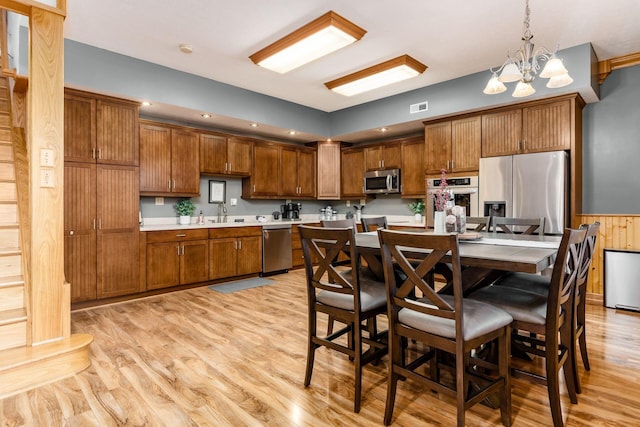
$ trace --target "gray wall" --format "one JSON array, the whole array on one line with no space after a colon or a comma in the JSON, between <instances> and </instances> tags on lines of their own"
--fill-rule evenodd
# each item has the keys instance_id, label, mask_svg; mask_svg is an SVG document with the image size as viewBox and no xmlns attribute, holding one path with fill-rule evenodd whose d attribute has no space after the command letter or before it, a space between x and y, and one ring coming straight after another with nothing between
<instances>
[{"instance_id":1,"label":"gray wall","mask_svg":"<svg viewBox=\"0 0 640 427\"><path fill-rule=\"evenodd\" d=\"M613 71L602 84L600 91L601 102L587 105L583 114L583 212L589 214L640 214L640 179L637 174L640 170L640 65Z\"/></svg>"}]
</instances>

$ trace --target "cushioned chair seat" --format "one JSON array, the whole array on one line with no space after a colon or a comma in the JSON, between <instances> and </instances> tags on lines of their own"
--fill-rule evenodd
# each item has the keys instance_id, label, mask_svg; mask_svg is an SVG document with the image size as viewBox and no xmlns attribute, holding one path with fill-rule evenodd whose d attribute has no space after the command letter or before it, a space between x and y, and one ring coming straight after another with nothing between
<instances>
[{"instance_id":1,"label":"cushioned chair seat","mask_svg":"<svg viewBox=\"0 0 640 427\"><path fill-rule=\"evenodd\" d=\"M386 292L384 282L379 282L360 274L360 294L361 310L366 311L386 305ZM320 291L317 295L317 301L323 304L328 305L346 310L353 310L354 304L352 295L328 291ZM341 273L350 283L351 281L351 269Z\"/></svg>"},{"instance_id":2,"label":"cushioned chair seat","mask_svg":"<svg viewBox=\"0 0 640 427\"><path fill-rule=\"evenodd\" d=\"M546 323L547 302L547 296L537 294L519 289L502 286L488 286L470 294L469 299L475 300L489 303L506 311L512 316L514 320L543 325Z\"/></svg>"},{"instance_id":3,"label":"cushioned chair seat","mask_svg":"<svg viewBox=\"0 0 640 427\"><path fill-rule=\"evenodd\" d=\"M550 282L550 276L544 276L536 274L522 273L509 273L497 281L493 286L502 287L506 287L518 289L537 294L546 296L549 292Z\"/></svg>"},{"instance_id":4,"label":"cushioned chair seat","mask_svg":"<svg viewBox=\"0 0 640 427\"><path fill-rule=\"evenodd\" d=\"M503 327L511 323L513 319L511 315L501 309L489 304L478 301L464 299L463 306L464 329L463 332L465 340L471 340L495 330ZM436 335L442 336L451 339L455 339L455 321L452 319L446 319L418 312L413 310L401 309L398 313L398 318L399 322L420 330ZM453 306L455 298L451 295L443 295L442 299ZM424 299L418 299L419 302L429 305L429 301Z\"/></svg>"}]
</instances>

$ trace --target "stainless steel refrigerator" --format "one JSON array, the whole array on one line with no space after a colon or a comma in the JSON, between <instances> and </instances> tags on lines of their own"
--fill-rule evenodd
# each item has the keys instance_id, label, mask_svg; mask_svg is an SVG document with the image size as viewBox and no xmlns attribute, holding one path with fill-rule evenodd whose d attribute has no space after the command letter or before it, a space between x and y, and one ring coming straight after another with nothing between
<instances>
[{"instance_id":1,"label":"stainless steel refrigerator","mask_svg":"<svg viewBox=\"0 0 640 427\"><path fill-rule=\"evenodd\" d=\"M479 205L480 215L531 218L545 217L545 234L561 234L568 223L568 201L567 176L568 170L567 153L563 151L548 152L484 158L480 158L479 177Z\"/></svg>"}]
</instances>

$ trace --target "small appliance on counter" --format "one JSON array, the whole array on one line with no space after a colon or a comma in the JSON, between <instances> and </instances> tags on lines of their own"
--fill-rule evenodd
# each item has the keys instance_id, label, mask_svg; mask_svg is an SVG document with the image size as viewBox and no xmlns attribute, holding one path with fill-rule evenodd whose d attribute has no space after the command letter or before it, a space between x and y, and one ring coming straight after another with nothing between
<instances>
[{"instance_id":1,"label":"small appliance on counter","mask_svg":"<svg viewBox=\"0 0 640 427\"><path fill-rule=\"evenodd\" d=\"M330 205L329 205L324 208L320 209L321 215L321 220L325 220L327 221L332 220L336 220L337 218L337 211Z\"/></svg>"},{"instance_id":2,"label":"small appliance on counter","mask_svg":"<svg viewBox=\"0 0 640 427\"><path fill-rule=\"evenodd\" d=\"M299 220L300 216L301 204L299 203L288 203L281 205L281 211L283 220Z\"/></svg>"}]
</instances>

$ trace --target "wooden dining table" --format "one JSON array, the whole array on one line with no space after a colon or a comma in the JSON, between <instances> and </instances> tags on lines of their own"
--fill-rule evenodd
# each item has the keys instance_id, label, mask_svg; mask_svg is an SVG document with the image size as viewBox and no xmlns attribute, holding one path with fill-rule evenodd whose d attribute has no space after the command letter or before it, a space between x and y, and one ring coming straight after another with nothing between
<instances>
[{"instance_id":1,"label":"wooden dining table","mask_svg":"<svg viewBox=\"0 0 640 427\"><path fill-rule=\"evenodd\" d=\"M459 251L461 263L464 268L462 272L465 293L494 280L506 272L541 273L553 264L562 236L546 236L511 234L492 232L478 232L477 238L466 240L459 237ZM380 245L376 231L375 232L357 233L355 239L359 254L365 259L369 268L380 280L385 280L381 260ZM411 256L417 258L423 257L431 251L427 249L417 249L411 252ZM415 231L422 233L430 233L426 231Z\"/></svg>"}]
</instances>

